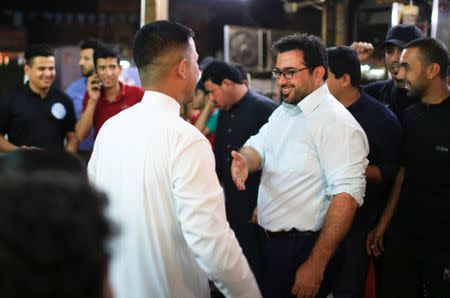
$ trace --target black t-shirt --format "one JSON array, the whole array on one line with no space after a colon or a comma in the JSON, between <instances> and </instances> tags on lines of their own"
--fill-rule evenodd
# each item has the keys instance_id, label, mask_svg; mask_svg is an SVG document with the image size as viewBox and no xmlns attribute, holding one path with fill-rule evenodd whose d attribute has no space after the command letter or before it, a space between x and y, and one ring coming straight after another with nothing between
<instances>
[{"instance_id":1,"label":"black t-shirt","mask_svg":"<svg viewBox=\"0 0 450 298\"><path fill-rule=\"evenodd\" d=\"M366 93L385 104L391 110L392 110L397 117L402 123L403 119L403 115L405 110L411 105L420 101L420 98L416 97L411 97L407 96L405 89L396 88L394 84L394 80L385 80L383 81L375 82L361 87Z\"/></svg>"},{"instance_id":2,"label":"black t-shirt","mask_svg":"<svg viewBox=\"0 0 450 298\"><path fill-rule=\"evenodd\" d=\"M406 170L406 174L397 211L402 227L407 230L419 240L426 238L441 242L444 240L449 244L448 230L450 226L450 97L439 104L432 105L421 103L413 105L405 111L404 120L404 151L402 163Z\"/></svg>"},{"instance_id":3,"label":"black t-shirt","mask_svg":"<svg viewBox=\"0 0 450 298\"><path fill-rule=\"evenodd\" d=\"M42 98L31 90L28 83L21 88L12 92L0 98L0 134L7 134L10 142L15 145L19 146L23 145L49 149L60 150L64 149L64 142L67 132L73 132L76 121L75 115L72 103L69 97L64 93L53 87L51 87L46 98Z\"/></svg>"}]
</instances>

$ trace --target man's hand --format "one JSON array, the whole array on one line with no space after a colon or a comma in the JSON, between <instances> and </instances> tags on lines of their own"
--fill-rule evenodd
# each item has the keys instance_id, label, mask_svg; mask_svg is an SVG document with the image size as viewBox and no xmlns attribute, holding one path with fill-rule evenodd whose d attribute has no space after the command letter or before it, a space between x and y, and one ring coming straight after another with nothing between
<instances>
[{"instance_id":1,"label":"man's hand","mask_svg":"<svg viewBox=\"0 0 450 298\"><path fill-rule=\"evenodd\" d=\"M368 255L372 255L377 256L381 255L384 251L383 236L384 238L384 230L377 226L370 232L369 233L366 242L366 248Z\"/></svg>"},{"instance_id":2,"label":"man's hand","mask_svg":"<svg viewBox=\"0 0 450 298\"><path fill-rule=\"evenodd\" d=\"M321 268L318 264L313 263L308 259L299 267L296 273L295 280L294 284L291 291L292 295L298 298L312 298L316 296L320 288L323 278L325 268Z\"/></svg>"},{"instance_id":3,"label":"man's hand","mask_svg":"<svg viewBox=\"0 0 450 298\"><path fill-rule=\"evenodd\" d=\"M367 58L371 56L374 50L374 48L372 44L371 43L363 42L353 42L350 47L356 51L358 56L358 59L361 63L361 61L365 61Z\"/></svg>"},{"instance_id":4,"label":"man's hand","mask_svg":"<svg viewBox=\"0 0 450 298\"><path fill-rule=\"evenodd\" d=\"M96 104L100 96L101 84L101 82L97 74L94 73L88 78L87 83L87 90L89 97L88 104Z\"/></svg>"},{"instance_id":5,"label":"man's hand","mask_svg":"<svg viewBox=\"0 0 450 298\"><path fill-rule=\"evenodd\" d=\"M248 176L248 166L246 158L242 155L236 151L233 150L231 153L233 160L231 166L231 173L233 181L238 189L241 190L245 190L245 181L247 180Z\"/></svg>"}]
</instances>

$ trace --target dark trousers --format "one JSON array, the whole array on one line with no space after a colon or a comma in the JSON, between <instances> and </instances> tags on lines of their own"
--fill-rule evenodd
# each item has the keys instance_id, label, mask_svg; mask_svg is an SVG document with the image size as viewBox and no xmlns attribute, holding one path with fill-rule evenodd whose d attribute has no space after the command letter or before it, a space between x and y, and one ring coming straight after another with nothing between
<instances>
[{"instance_id":1,"label":"dark trousers","mask_svg":"<svg viewBox=\"0 0 450 298\"><path fill-rule=\"evenodd\" d=\"M319 232L306 232L296 235L291 235L284 237L266 237L263 246L264 272L264 281L261 290L264 298L288 298L292 297L291 292L295 279L295 275L297 270L307 259L318 237ZM327 267L319 293L316 297L326 297L330 291L332 283L339 265L339 255L336 255Z\"/></svg>"},{"instance_id":2,"label":"dark trousers","mask_svg":"<svg viewBox=\"0 0 450 298\"><path fill-rule=\"evenodd\" d=\"M369 258L365 246L365 241L368 234L364 231L350 230L341 245L342 255L342 264L338 274L336 277L335 283L332 290L334 298L360 298L364 297L366 279L369 263Z\"/></svg>"},{"instance_id":3,"label":"dark trousers","mask_svg":"<svg viewBox=\"0 0 450 298\"><path fill-rule=\"evenodd\" d=\"M390 247L386 249L383 267L383 280L381 292L379 297L384 298L401 298L405 297L412 298L446 298L450 297L450 279L445 280L444 275L445 270L450 268L450 259L449 252L422 252L406 245L402 247Z\"/></svg>"}]
</instances>

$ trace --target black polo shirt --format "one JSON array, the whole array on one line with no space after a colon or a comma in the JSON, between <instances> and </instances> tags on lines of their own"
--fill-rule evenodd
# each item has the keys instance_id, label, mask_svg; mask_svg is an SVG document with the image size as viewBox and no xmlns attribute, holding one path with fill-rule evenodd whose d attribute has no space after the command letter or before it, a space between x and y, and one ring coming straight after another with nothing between
<instances>
[{"instance_id":1,"label":"black polo shirt","mask_svg":"<svg viewBox=\"0 0 450 298\"><path fill-rule=\"evenodd\" d=\"M394 80L385 80L377 82L362 86L362 88L366 93L385 104L388 108L392 110L401 123L403 120L403 115L405 110L411 105L420 101L420 98L416 97L408 97L406 89L397 88L394 84Z\"/></svg>"},{"instance_id":2,"label":"black polo shirt","mask_svg":"<svg viewBox=\"0 0 450 298\"><path fill-rule=\"evenodd\" d=\"M369 164L377 166L380 170L383 179L382 183L377 183L367 182L366 191L363 207L359 208L354 222L357 229L364 230L365 233L375 225L378 216L384 209L386 202L388 193L399 168L402 137L401 125L394 113L374 98L362 91L361 95L357 101L347 108L349 111L359 123L367 135L370 151L368 156Z\"/></svg>"},{"instance_id":3,"label":"black polo shirt","mask_svg":"<svg viewBox=\"0 0 450 298\"><path fill-rule=\"evenodd\" d=\"M439 104L431 104L417 103L405 111L404 128L404 152L402 162L406 169L406 173L397 210L399 222L403 232L409 234L410 238L428 245L432 244L450 249L450 239L448 230L450 226L450 97Z\"/></svg>"},{"instance_id":4,"label":"black polo shirt","mask_svg":"<svg viewBox=\"0 0 450 298\"><path fill-rule=\"evenodd\" d=\"M23 145L36 147L45 149L64 150L64 142L67 132L73 132L76 121L75 115L72 103L69 97L65 94L52 86L46 98L42 98L37 94L33 92L27 83L23 87L8 94L0 98L0 134L7 134L10 142L15 145L19 146Z\"/></svg>"}]
</instances>

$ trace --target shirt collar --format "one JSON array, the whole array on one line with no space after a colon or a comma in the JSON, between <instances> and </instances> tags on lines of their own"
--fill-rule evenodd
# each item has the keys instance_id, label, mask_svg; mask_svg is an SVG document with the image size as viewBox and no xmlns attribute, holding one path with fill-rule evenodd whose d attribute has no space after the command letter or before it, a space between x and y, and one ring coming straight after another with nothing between
<instances>
[{"instance_id":1,"label":"shirt collar","mask_svg":"<svg viewBox=\"0 0 450 298\"><path fill-rule=\"evenodd\" d=\"M39 97L41 100L41 96L39 94L34 92L29 85L29 81L28 80L25 84L25 93L28 95L33 95ZM54 90L53 91L53 86L50 86L49 91L45 97L43 98L44 100L49 98L52 97Z\"/></svg>"},{"instance_id":2,"label":"shirt collar","mask_svg":"<svg viewBox=\"0 0 450 298\"><path fill-rule=\"evenodd\" d=\"M147 105L156 106L163 108L175 113L180 114L180 104L173 98L163 93L155 91L150 91L146 90L143 97L142 102Z\"/></svg>"},{"instance_id":3,"label":"shirt collar","mask_svg":"<svg viewBox=\"0 0 450 298\"><path fill-rule=\"evenodd\" d=\"M319 106L321 102L324 97L328 97L330 94L328 87L326 83L323 84L323 85L311 93L298 103L298 107L302 110L303 113L307 115L311 113Z\"/></svg>"}]
</instances>

